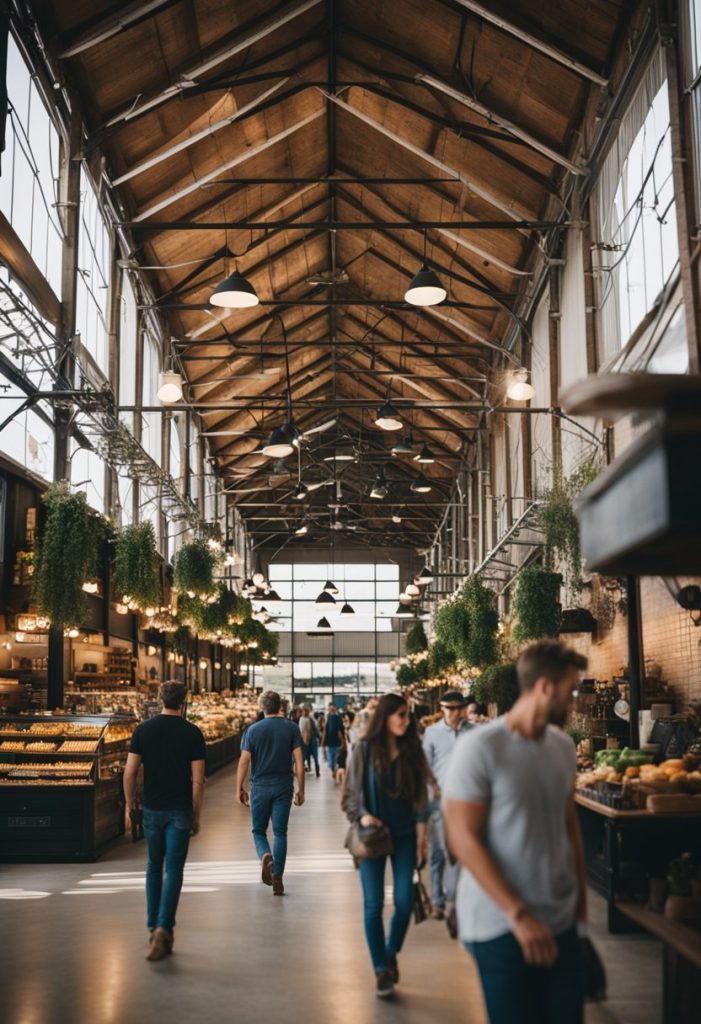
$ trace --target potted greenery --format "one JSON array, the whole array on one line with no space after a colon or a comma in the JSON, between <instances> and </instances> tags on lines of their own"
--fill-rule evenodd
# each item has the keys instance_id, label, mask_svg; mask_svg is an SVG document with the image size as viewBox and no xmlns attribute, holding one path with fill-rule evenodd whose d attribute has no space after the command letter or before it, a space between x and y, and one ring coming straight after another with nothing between
<instances>
[{"instance_id":1,"label":"potted greenery","mask_svg":"<svg viewBox=\"0 0 701 1024\"><path fill-rule=\"evenodd\" d=\"M498 714L504 714L512 707L519 695L519 687L515 663L491 664L484 668L478 680L472 689L472 694L477 702L496 705Z\"/></svg>"},{"instance_id":2,"label":"potted greenery","mask_svg":"<svg viewBox=\"0 0 701 1024\"><path fill-rule=\"evenodd\" d=\"M559 603L559 594L562 583L562 576L558 573L551 572L538 565L523 568L518 575L516 589L513 602L513 611L517 620L512 633L513 637L517 644L545 637L556 637L559 631L561 616L561 607Z\"/></svg>"},{"instance_id":3,"label":"potted greenery","mask_svg":"<svg viewBox=\"0 0 701 1024\"><path fill-rule=\"evenodd\" d=\"M438 676L452 668L456 662L455 654L440 640L434 640L429 649L428 666L429 664L429 677L432 678Z\"/></svg>"},{"instance_id":4,"label":"potted greenery","mask_svg":"<svg viewBox=\"0 0 701 1024\"><path fill-rule=\"evenodd\" d=\"M134 602L141 610L148 608L158 608L162 601L162 594L159 562L154 531L151 523L148 521L128 526L121 530L117 536L115 544L112 583L112 592L126 603Z\"/></svg>"},{"instance_id":5,"label":"potted greenery","mask_svg":"<svg viewBox=\"0 0 701 1024\"><path fill-rule=\"evenodd\" d=\"M441 604L436 611L434 618L433 627L436 639L453 655L455 660L468 660L466 656L466 649L470 624L467 608L462 597L459 593L456 597Z\"/></svg>"},{"instance_id":6,"label":"potted greenery","mask_svg":"<svg viewBox=\"0 0 701 1024\"><path fill-rule=\"evenodd\" d=\"M595 462L587 460L566 479L560 470L555 473L552 487L544 494L538 512L539 524L544 534L544 567L551 571L558 567L562 568L567 599L572 601L582 589L582 564L579 523L574 507L574 498L598 476L599 469Z\"/></svg>"},{"instance_id":7,"label":"potted greenery","mask_svg":"<svg viewBox=\"0 0 701 1024\"><path fill-rule=\"evenodd\" d=\"M406 654L414 654L422 652L428 649L428 642L423 623L418 620L407 633L405 647Z\"/></svg>"},{"instance_id":8,"label":"potted greenery","mask_svg":"<svg viewBox=\"0 0 701 1024\"><path fill-rule=\"evenodd\" d=\"M38 613L49 618L53 626L60 629L67 625L80 626L85 614L85 595L82 588L85 581L96 576L101 545L108 536L108 523L88 507L85 494L81 492L71 493L69 484L64 481L50 486L42 497L46 514L37 538L35 556L35 569L32 581L32 594Z\"/></svg>"},{"instance_id":9,"label":"potted greenery","mask_svg":"<svg viewBox=\"0 0 701 1024\"><path fill-rule=\"evenodd\" d=\"M191 597L205 597L211 595L215 588L214 573L221 556L216 549L212 549L204 539L195 539L186 543L177 551L173 562L174 568L173 585L175 590Z\"/></svg>"}]
</instances>

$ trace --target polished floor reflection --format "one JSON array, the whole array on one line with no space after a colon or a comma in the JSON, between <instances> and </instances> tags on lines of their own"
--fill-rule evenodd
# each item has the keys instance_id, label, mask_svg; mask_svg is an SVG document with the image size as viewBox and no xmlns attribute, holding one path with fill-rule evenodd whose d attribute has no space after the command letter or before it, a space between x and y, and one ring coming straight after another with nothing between
<instances>
[{"instance_id":1,"label":"polished floor reflection","mask_svg":"<svg viewBox=\"0 0 701 1024\"><path fill-rule=\"evenodd\" d=\"M203 831L191 844L173 957L156 964L147 963L143 886L145 845L120 842L95 864L7 865L0 866L0 933L1 939L0 1022L8 1024L143 1024L158 1017L170 1023L235 1021L239 1024L310 1024L485 1024L479 985L467 954L449 938L442 923L430 921L411 929L401 960L402 982L394 1002L378 1002L363 936L359 881L342 846L346 826L338 806L339 793L327 775L309 779L307 805L292 812L285 898L276 898L260 882L245 810L234 802L234 772L229 768L207 782ZM658 947L644 937L597 937L610 965L610 1004L588 1010L587 1024L645 1024L659 1020L660 957Z\"/></svg>"}]
</instances>

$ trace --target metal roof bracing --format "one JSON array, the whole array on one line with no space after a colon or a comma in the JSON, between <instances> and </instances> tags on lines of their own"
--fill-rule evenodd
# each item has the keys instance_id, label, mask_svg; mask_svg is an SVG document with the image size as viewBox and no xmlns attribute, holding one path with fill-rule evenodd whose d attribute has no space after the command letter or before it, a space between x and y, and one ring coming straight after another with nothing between
<instances>
[{"instance_id":1,"label":"metal roof bracing","mask_svg":"<svg viewBox=\"0 0 701 1024\"><path fill-rule=\"evenodd\" d=\"M562 221L564 185L586 171L577 133L587 102L605 86L612 56L632 8L621 0L529 0L480 4L467 0L241 0L156 0L124 4L101 0L57 0L30 5L51 58L76 88L87 124L85 157L102 159L102 172L119 193L133 262L147 268L156 309L189 384L186 397L200 417L218 471L258 543L293 530L306 515L326 537L332 527L379 545L399 540L390 516L402 508L402 542L418 547L432 539L459 470L469 466L485 410L503 400L503 377L524 334L519 312L534 285L530 269L552 226ZM288 342L293 419L305 436L300 455L302 480L319 484L302 508L292 497L298 471L296 456L279 465L253 450L287 415L284 337ZM417 452L425 442L437 457L429 466L389 453L398 436L375 427L375 408L388 397L400 411ZM212 289L236 267L254 286L262 302L253 309L223 311L209 306ZM419 309L404 302L404 291L425 256L449 292L439 307ZM384 502L369 498L369 489L382 466L390 489ZM409 490L419 471L434 484L428 495ZM341 447L353 461L327 461Z\"/></svg>"}]
</instances>

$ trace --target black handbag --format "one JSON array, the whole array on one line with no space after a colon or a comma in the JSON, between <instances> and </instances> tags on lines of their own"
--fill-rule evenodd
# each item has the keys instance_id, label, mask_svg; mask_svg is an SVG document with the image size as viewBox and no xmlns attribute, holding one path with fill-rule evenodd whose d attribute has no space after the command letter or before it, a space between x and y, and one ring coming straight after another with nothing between
<instances>
[{"instance_id":1,"label":"black handbag","mask_svg":"<svg viewBox=\"0 0 701 1024\"><path fill-rule=\"evenodd\" d=\"M419 924L428 918L432 909L432 904L422 880L420 869L417 868L414 875L413 888L413 914L415 923Z\"/></svg>"}]
</instances>

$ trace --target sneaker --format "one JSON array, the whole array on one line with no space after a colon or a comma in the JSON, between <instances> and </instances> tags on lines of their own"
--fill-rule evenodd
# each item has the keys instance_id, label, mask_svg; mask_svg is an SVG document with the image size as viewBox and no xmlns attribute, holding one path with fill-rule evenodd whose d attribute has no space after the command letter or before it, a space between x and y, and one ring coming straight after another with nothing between
<instances>
[{"instance_id":1,"label":"sneaker","mask_svg":"<svg viewBox=\"0 0 701 1024\"><path fill-rule=\"evenodd\" d=\"M397 958L396 954L390 954L388 957L388 971L395 986L399 983L400 977Z\"/></svg>"},{"instance_id":2,"label":"sneaker","mask_svg":"<svg viewBox=\"0 0 701 1024\"><path fill-rule=\"evenodd\" d=\"M272 878L273 895L283 895L285 891L284 888L283 879L282 875L273 875Z\"/></svg>"},{"instance_id":3,"label":"sneaker","mask_svg":"<svg viewBox=\"0 0 701 1024\"><path fill-rule=\"evenodd\" d=\"M456 910L454 905L447 910L445 917L446 925L451 939L456 939L458 935L458 926Z\"/></svg>"},{"instance_id":4,"label":"sneaker","mask_svg":"<svg viewBox=\"0 0 701 1024\"><path fill-rule=\"evenodd\" d=\"M388 969L377 974L376 979L376 993L378 997L383 998L391 997L394 993L394 983L392 975Z\"/></svg>"},{"instance_id":5,"label":"sneaker","mask_svg":"<svg viewBox=\"0 0 701 1024\"><path fill-rule=\"evenodd\" d=\"M263 883L269 886L273 884L272 873L273 858L271 853L264 853L261 863L261 879Z\"/></svg>"},{"instance_id":6,"label":"sneaker","mask_svg":"<svg viewBox=\"0 0 701 1024\"><path fill-rule=\"evenodd\" d=\"M145 958L150 961L158 961L163 959L171 953L173 945L173 937L171 933L161 928L157 928L153 935L149 951Z\"/></svg>"}]
</instances>

